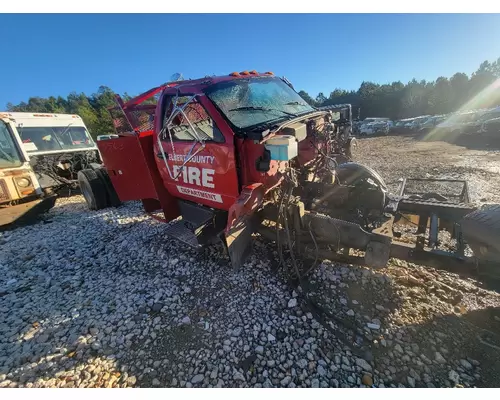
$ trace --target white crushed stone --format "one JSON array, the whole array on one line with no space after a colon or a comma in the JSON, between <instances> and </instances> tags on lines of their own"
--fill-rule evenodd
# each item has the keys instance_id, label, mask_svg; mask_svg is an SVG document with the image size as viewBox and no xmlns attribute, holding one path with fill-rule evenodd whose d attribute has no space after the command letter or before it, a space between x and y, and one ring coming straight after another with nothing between
<instances>
[{"instance_id":1,"label":"white crushed stone","mask_svg":"<svg viewBox=\"0 0 500 400\"><path fill-rule=\"evenodd\" d=\"M81 195L60 200L45 218L46 222L0 234L0 387L133 387L137 386L212 387L358 387L365 373L370 373L375 387L488 386L488 371L495 366L486 359L475 360L471 346L479 346L478 331L459 321L464 312L476 313L500 305L498 295L456 275L396 261L383 270L373 270L323 262L311 278L311 295L320 296L322 306L341 319L347 313L346 324L333 320L331 330L322 325L312 313L303 311L301 297L271 270L268 248L256 239L253 257L235 274L211 249L200 255L163 235L164 225L145 216L140 203L128 203L117 209L88 212ZM497 360L494 348L487 348L487 353Z\"/></svg>"}]
</instances>

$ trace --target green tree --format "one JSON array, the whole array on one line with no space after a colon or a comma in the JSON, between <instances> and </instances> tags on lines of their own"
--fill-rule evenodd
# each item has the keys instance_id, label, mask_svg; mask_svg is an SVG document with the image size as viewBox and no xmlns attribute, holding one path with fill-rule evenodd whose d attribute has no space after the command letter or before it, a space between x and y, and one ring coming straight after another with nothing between
<instances>
[{"instance_id":1,"label":"green tree","mask_svg":"<svg viewBox=\"0 0 500 400\"><path fill-rule=\"evenodd\" d=\"M467 102L467 98L469 81L469 77L464 73L455 73L450 79L451 101L450 103L452 110L456 110L460 108L464 104Z\"/></svg>"},{"instance_id":2,"label":"green tree","mask_svg":"<svg viewBox=\"0 0 500 400\"><path fill-rule=\"evenodd\" d=\"M435 114L444 114L453 111L452 92L451 86L449 80L444 77L439 77L436 81L430 88L428 92L428 103L427 112Z\"/></svg>"},{"instance_id":3,"label":"green tree","mask_svg":"<svg viewBox=\"0 0 500 400\"><path fill-rule=\"evenodd\" d=\"M310 105L315 107L316 103L314 99L306 92L302 90L297 93Z\"/></svg>"},{"instance_id":4,"label":"green tree","mask_svg":"<svg viewBox=\"0 0 500 400\"><path fill-rule=\"evenodd\" d=\"M317 96L315 100L318 106L326 105L325 104L326 100L327 100L323 92L320 92Z\"/></svg>"},{"instance_id":5,"label":"green tree","mask_svg":"<svg viewBox=\"0 0 500 400\"><path fill-rule=\"evenodd\" d=\"M358 90L349 91L338 87L329 93L328 99L322 91L314 98L301 89L298 93L306 102L314 106L348 103L352 104L354 116L357 116L357 110L361 110L361 118L378 116L396 119L427 114L440 114L464 108L472 109L500 105L500 58L492 62L484 61L470 77L463 73L456 73L451 78L439 77L434 81L412 80L406 84L399 81L382 84L366 81L362 82ZM114 131L112 121L107 108L115 104L115 93L110 87L100 86L97 91L89 96L73 92L64 97L33 97L16 105L11 103L7 104L7 110L25 112L72 113L80 115L94 137L100 134L112 133ZM125 93L121 96L126 101L135 96Z\"/></svg>"},{"instance_id":6,"label":"green tree","mask_svg":"<svg viewBox=\"0 0 500 400\"><path fill-rule=\"evenodd\" d=\"M497 77L495 76L497 65L489 63L488 61L484 61L479 67L477 71L472 74L469 83L468 100L466 104L471 107L476 108L490 107L498 104L499 98Z\"/></svg>"},{"instance_id":7,"label":"green tree","mask_svg":"<svg viewBox=\"0 0 500 400\"><path fill-rule=\"evenodd\" d=\"M104 86L100 86L97 92L93 94L90 98L90 102L94 108L97 118L96 124L93 128L93 135L109 134L114 132L113 123L110 115L108 111L108 107L115 105L115 93L108 87Z\"/></svg>"}]
</instances>

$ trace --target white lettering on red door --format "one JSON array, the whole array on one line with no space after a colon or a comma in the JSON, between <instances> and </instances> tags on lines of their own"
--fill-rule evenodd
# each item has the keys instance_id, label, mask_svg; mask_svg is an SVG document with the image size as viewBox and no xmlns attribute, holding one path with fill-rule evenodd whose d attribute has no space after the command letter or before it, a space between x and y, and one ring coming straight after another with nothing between
<instances>
[{"instance_id":1,"label":"white lettering on red door","mask_svg":"<svg viewBox=\"0 0 500 400\"><path fill-rule=\"evenodd\" d=\"M200 178L200 171L198 168L192 167L188 167L189 181L190 184L198 185L199 186L201 185Z\"/></svg>"},{"instance_id":2,"label":"white lettering on red door","mask_svg":"<svg viewBox=\"0 0 500 400\"><path fill-rule=\"evenodd\" d=\"M214 202L221 203L223 202L221 195L200 190L179 186L177 186L177 189L180 193L191 196L212 201Z\"/></svg>"},{"instance_id":3,"label":"white lettering on red door","mask_svg":"<svg viewBox=\"0 0 500 400\"><path fill-rule=\"evenodd\" d=\"M209 188L214 188L213 180L213 176L215 172L213 169L203 169L202 172L202 186Z\"/></svg>"},{"instance_id":4,"label":"white lettering on red door","mask_svg":"<svg viewBox=\"0 0 500 400\"><path fill-rule=\"evenodd\" d=\"M178 181L180 178L185 183L204 187L209 188L214 188L214 184L213 182L215 170L209 169L204 168L200 170L198 167L191 166L187 166L173 165L173 176L178 178L174 180ZM181 175L179 173L182 168Z\"/></svg>"},{"instance_id":5,"label":"white lettering on red door","mask_svg":"<svg viewBox=\"0 0 500 400\"><path fill-rule=\"evenodd\" d=\"M188 163L213 164L214 162L215 156L197 155L192 157L191 157L188 162ZM174 155L169 153L168 157L169 161L172 161L183 162L187 159L185 155L178 154Z\"/></svg>"}]
</instances>

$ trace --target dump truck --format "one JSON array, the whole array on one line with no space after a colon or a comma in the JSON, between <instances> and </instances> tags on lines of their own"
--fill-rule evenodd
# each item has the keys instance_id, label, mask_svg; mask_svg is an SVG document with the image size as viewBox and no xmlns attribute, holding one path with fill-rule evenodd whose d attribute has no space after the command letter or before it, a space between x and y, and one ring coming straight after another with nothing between
<instances>
[{"instance_id":1,"label":"dump truck","mask_svg":"<svg viewBox=\"0 0 500 400\"><path fill-rule=\"evenodd\" d=\"M6 229L19 224L29 222L53 207L57 196L45 195L30 164L29 156L23 146L14 120L6 114L0 113L0 229Z\"/></svg>"},{"instance_id":2,"label":"dump truck","mask_svg":"<svg viewBox=\"0 0 500 400\"><path fill-rule=\"evenodd\" d=\"M500 261L500 207L496 205L480 208L470 203L467 182L462 180L402 178L399 189L391 194L383 179L377 172L349 157L349 141L345 141L331 110L313 108L283 79L270 72L242 71L224 75L166 83L124 103L118 95L116 105L110 109L117 133L97 140L106 173L119 201L141 201L147 214L166 223L163 233L195 249L216 245L222 246L234 269L242 266L252 252L253 234L275 244L281 264L287 265L296 277L306 276L323 259L380 268L385 266L392 257L455 271L490 273L497 271ZM90 186L81 172L82 181L89 189L87 201L95 209L109 206L107 187L94 176ZM453 248L444 247L440 238L444 230L455 239ZM403 235L399 226L415 226L410 238Z\"/></svg>"}]
</instances>

